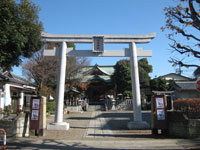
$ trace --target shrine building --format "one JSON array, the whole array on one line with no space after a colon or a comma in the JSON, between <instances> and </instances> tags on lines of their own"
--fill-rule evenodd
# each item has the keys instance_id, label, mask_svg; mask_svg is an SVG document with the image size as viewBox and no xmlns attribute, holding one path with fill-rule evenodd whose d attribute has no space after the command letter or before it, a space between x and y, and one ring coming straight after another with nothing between
<instances>
[{"instance_id":1,"label":"shrine building","mask_svg":"<svg viewBox=\"0 0 200 150\"><path fill-rule=\"evenodd\" d=\"M88 99L90 104L97 102L100 102L104 100L106 95L114 95L114 87L112 83L111 76L113 75L114 71L114 66L100 66L96 64L97 65L92 66L88 66L83 68L83 78L81 82L81 85L86 87L85 95Z\"/></svg>"}]
</instances>

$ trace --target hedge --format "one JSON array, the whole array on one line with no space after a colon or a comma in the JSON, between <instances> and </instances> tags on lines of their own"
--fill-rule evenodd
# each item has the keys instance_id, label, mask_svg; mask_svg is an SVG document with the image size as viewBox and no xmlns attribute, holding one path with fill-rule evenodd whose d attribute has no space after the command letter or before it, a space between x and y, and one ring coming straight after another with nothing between
<instances>
[{"instance_id":1,"label":"hedge","mask_svg":"<svg viewBox=\"0 0 200 150\"><path fill-rule=\"evenodd\" d=\"M174 111L177 112L182 112L186 114L188 114L186 115L190 118L200 118L200 98L192 98L188 99L178 99L174 101Z\"/></svg>"}]
</instances>

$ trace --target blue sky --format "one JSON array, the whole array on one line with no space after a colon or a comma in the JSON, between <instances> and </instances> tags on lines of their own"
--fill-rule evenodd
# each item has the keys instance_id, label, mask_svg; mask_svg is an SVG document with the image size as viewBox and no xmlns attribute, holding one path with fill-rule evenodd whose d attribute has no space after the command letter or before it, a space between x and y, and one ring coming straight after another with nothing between
<instances>
[{"instance_id":1,"label":"blue sky","mask_svg":"<svg viewBox=\"0 0 200 150\"><path fill-rule=\"evenodd\" d=\"M168 62L169 58L173 55L170 50L169 43L165 32L162 32L160 28L164 25L165 19L163 8L170 5L174 5L176 3L172 0L55 0L34 0L35 3L40 6L41 10L39 14L40 19L43 23L45 32L59 34L113 34L130 35L146 34L156 32L156 37L150 43L141 45L139 44L136 46L148 50L152 50L153 54L152 58L148 58L149 64L153 66L153 73L149 74L152 77L164 75L168 73L175 73L175 68ZM91 65L97 64L100 65L113 65L119 60L124 58L114 58L110 57L108 58L91 58ZM107 48L121 49L128 46L125 45L112 45ZM189 68L183 75L191 77L193 72ZM14 73L19 74L21 73L19 68L14 68ZM76 47L80 49L80 45ZM82 47L88 47L87 45Z\"/></svg>"}]
</instances>

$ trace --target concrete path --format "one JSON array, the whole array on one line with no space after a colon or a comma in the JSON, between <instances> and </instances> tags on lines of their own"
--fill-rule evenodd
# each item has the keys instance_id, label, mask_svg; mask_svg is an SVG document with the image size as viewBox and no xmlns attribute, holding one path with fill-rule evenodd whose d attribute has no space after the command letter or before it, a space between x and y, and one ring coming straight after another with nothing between
<instances>
[{"instance_id":1,"label":"concrete path","mask_svg":"<svg viewBox=\"0 0 200 150\"><path fill-rule=\"evenodd\" d=\"M89 138L105 138L107 134L108 135L113 135L112 131L110 127L107 123L105 119L106 118L101 117L97 117L100 116L102 113L98 111L95 111L94 113L93 111L91 117L96 119L92 119L89 124L89 125L86 130L86 132L84 136L84 137Z\"/></svg>"},{"instance_id":2,"label":"concrete path","mask_svg":"<svg viewBox=\"0 0 200 150\"><path fill-rule=\"evenodd\" d=\"M13 149L38 150L36 149L45 150L57 150L61 149L70 150L106 150L104 149L113 150L117 149L122 150L127 150L131 149L138 150L156 150L160 149L164 150L195 149L200 149L200 139L179 139L167 137L159 136L151 136L151 130L128 130L126 126L128 122L132 119L133 115L131 111L115 111L105 112L97 111L95 112L71 113L64 116L64 121L70 123L70 129L67 131L46 131L46 135L43 137L38 137L32 136L28 138L19 138L15 139L9 138L7 141L7 149ZM151 120L151 116L149 112L143 112L143 118L147 121ZM55 117L49 117L47 122L52 122Z\"/></svg>"}]
</instances>

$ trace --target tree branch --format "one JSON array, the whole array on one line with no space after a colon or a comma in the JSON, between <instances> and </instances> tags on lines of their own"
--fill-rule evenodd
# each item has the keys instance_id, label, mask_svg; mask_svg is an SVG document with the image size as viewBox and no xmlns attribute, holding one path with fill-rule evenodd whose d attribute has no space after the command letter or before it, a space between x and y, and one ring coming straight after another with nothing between
<instances>
[{"instance_id":1,"label":"tree branch","mask_svg":"<svg viewBox=\"0 0 200 150\"><path fill-rule=\"evenodd\" d=\"M184 61L180 61L176 59L172 58L169 58L172 60L169 60L169 62L174 64L175 65L180 65L182 67L187 67L185 68L191 67L195 67L196 68L200 67L199 65L193 64L187 64L182 62Z\"/></svg>"},{"instance_id":2,"label":"tree branch","mask_svg":"<svg viewBox=\"0 0 200 150\"><path fill-rule=\"evenodd\" d=\"M189 0L189 5L191 13L191 17L193 20L194 26L198 28L199 31L200 29L200 22L199 17L198 19L199 16L195 10L193 4L193 0ZM200 3L198 1L195 2ZM197 16L198 16L198 17L197 17Z\"/></svg>"},{"instance_id":3,"label":"tree branch","mask_svg":"<svg viewBox=\"0 0 200 150\"><path fill-rule=\"evenodd\" d=\"M170 45L174 50L181 54L191 53L194 57L200 58L200 52L193 49L188 46L183 46L179 43L175 42L177 41L170 37L168 38L174 42L174 44L172 45Z\"/></svg>"},{"instance_id":4,"label":"tree branch","mask_svg":"<svg viewBox=\"0 0 200 150\"><path fill-rule=\"evenodd\" d=\"M176 26L174 26L174 28L177 32L182 34L182 35L186 37L190 37L194 39L195 40L200 41L200 39L195 36L191 34L186 34L184 30Z\"/></svg>"}]
</instances>

